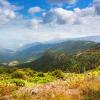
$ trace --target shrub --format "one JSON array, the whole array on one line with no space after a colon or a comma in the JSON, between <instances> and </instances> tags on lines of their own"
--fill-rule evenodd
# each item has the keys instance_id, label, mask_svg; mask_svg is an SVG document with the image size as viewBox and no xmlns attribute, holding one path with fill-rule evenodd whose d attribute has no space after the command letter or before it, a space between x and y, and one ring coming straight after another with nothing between
<instances>
[{"instance_id":1,"label":"shrub","mask_svg":"<svg viewBox=\"0 0 100 100\"><path fill-rule=\"evenodd\" d=\"M25 86L25 82L23 80L17 79L13 79L11 83L15 83L17 87L18 86L22 86L21 87Z\"/></svg>"},{"instance_id":2,"label":"shrub","mask_svg":"<svg viewBox=\"0 0 100 100\"><path fill-rule=\"evenodd\" d=\"M38 72L36 76L39 77L44 77L45 76L43 72Z\"/></svg>"},{"instance_id":3,"label":"shrub","mask_svg":"<svg viewBox=\"0 0 100 100\"><path fill-rule=\"evenodd\" d=\"M16 71L12 73L12 78L20 78L24 79L26 76L24 72L22 71Z\"/></svg>"},{"instance_id":4,"label":"shrub","mask_svg":"<svg viewBox=\"0 0 100 100\"><path fill-rule=\"evenodd\" d=\"M56 70L52 72L52 76L53 76L59 79L63 79L64 77L64 73L60 70Z\"/></svg>"},{"instance_id":5,"label":"shrub","mask_svg":"<svg viewBox=\"0 0 100 100\"><path fill-rule=\"evenodd\" d=\"M40 83L46 83L50 82L54 80L54 77L47 75L49 76L41 77L37 77L29 78L28 82L29 80L29 82Z\"/></svg>"},{"instance_id":6,"label":"shrub","mask_svg":"<svg viewBox=\"0 0 100 100\"><path fill-rule=\"evenodd\" d=\"M100 100L100 90L95 91L91 89L88 89L88 90L84 97L84 100Z\"/></svg>"},{"instance_id":7,"label":"shrub","mask_svg":"<svg viewBox=\"0 0 100 100\"><path fill-rule=\"evenodd\" d=\"M36 73L37 75L37 72L29 68L26 68L22 70L26 73L27 76L31 76L32 78Z\"/></svg>"},{"instance_id":8,"label":"shrub","mask_svg":"<svg viewBox=\"0 0 100 100\"><path fill-rule=\"evenodd\" d=\"M1 67L0 65L0 74L7 73L11 73L15 71L15 69L14 68L6 67Z\"/></svg>"}]
</instances>

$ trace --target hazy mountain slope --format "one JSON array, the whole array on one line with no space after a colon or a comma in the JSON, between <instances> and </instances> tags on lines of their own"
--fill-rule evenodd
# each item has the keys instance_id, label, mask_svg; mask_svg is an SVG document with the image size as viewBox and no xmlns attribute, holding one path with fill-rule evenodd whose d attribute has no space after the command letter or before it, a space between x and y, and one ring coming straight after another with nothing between
<instances>
[{"instance_id":1,"label":"hazy mountain slope","mask_svg":"<svg viewBox=\"0 0 100 100\"><path fill-rule=\"evenodd\" d=\"M100 35L96 36L90 36L84 37L76 38L76 40L80 40L91 41L98 42L99 44L100 40Z\"/></svg>"},{"instance_id":2,"label":"hazy mountain slope","mask_svg":"<svg viewBox=\"0 0 100 100\"><path fill-rule=\"evenodd\" d=\"M66 53L73 54L79 51L83 51L87 49L96 44L95 42L85 41L87 40L91 40L96 41L96 42L100 40L100 37L98 36L93 36L89 37L85 37L68 40L59 41L59 42L43 43L35 42L37 43L28 44L20 48L15 52L11 53L12 51L10 52L9 50L9 52L5 50L2 50L1 54L0 52L0 62L12 61L16 60L20 62L20 63L23 62L35 60L39 58L39 57L43 55L43 53L50 49L51 50L58 52L62 52Z\"/></svg>"},{"instance_id":3,"label":"hazy mountain slope","mask_svg":"<svg viewBox=\"0 0 100 100\"><path fill-rule=\"evenodd\" d=\"M34 60L38 58L43 55L43 53L47 51L48 50L52 50L58 52L70 53L71 54L75 53L79 51L86 50L86 49L91 47L92 46L96 44L95 42L85 41L75 41L71 40L73 41L69 41L53 44L43 44L39 43L35 45L33 44L32 46L32 44L22 48L23 49L20 49L14 54L13 59L21 60L22 61L26 61L30 59Z\"/></svg>"},{"instance_id":4,"label":"hazy mountain slope","mask_svg":"<svg viewBox=\"0 0 100 100\"><path fill-rule=\"evenodd\" d=\"M8 49L0 48L0 62L8 61L13 53L13 51Z\"/></svg>"},{"instance_id":5,"label":"hazy mountain slope","mask_svg":"<svg viewBox=\"0 0 100 100\"><path fill-rule=\"evenodd\" d=\"M47 50L53 47L55 44L44 44L40 43L35 45L33 44L34 45L30 44L32 45L27 45L27 47L22 47L24 48L20 49L16 52L15 53L13 56L13 59L22 60L26 61L25 60L27 61L29 59L33 59L33 60L38 58L39 57Z\"/></svg>"},{"instance_id":6,"label":"hazy mountain slope","mask_svg":"<svg viewBox=\"0 0 100 100\"><path fill-rule=\"evenodd\" d=\"M63 42L57 45L53 48L49 49L57 52L62 52L70 54L78 53L77 52L86 50L87 49L96 44L95 42L88 41L74 40L68 40L70 41Z\"/></svg>"},{"instance_id":7,"label":"hazy mountain slope","mask_svg":"<svg viewBox=\"0 0 100 100\"><path fill-rule=\"evenodd\" d=\"M18 52L19 50L19 52L23 51L32 47L34 47L38 45L39 45L43 44L39 42L34 42L36 43L27 44L21 47L16 51Z\"/></svg>"},{"instance_id":8,"label":"hazy mountain slope","mask_svg":"<svg viewBox=\"0 0 100 100\"><path fill-rule=\"evenodd\" d=\"M60 69L64 71L84 72L82 71L92 69L100 65L100 44L96 44L96 45L91 47L91 48L84 51L77 52L77 53L73 55L68 55L67 53L67 55L64 53L52 51L49 51L45 52L43 56L36 60L30 63L26 63L18 66L23 67L31 67L35 70L40 71L49 71L57 69Z\"/></svg>"}]
</instances>

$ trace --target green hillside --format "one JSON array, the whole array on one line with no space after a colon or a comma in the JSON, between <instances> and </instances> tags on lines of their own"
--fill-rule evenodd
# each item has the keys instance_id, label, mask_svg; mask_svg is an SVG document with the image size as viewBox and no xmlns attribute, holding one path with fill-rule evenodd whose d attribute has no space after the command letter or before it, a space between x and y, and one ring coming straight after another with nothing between
<instances>
[{"instance_id":1,"label":"green hillside","mask_svg":"<svg viewBox=\"0 0 100 100\"><path fill-rule=\"evenodd\" d=\"M9 52L6 50L7 51L3 50L3 51L4 52L0 51L0 60L1 64L3 61L3 63L8 62L18 61L19 63L30 62L39 58L47 51L49 50L52 51L50 50L57 52L72 54L74 54L80 51L83 51L91 47L92 46L93 46L97 43L90 41L86 41L74 40L70 40L68 41L56 43L38 43L26 45L20 48L16 51Z\"/></svg>"},{"instance_id":2,"label":"green hillside","mask_svg":"<svg viewBox=\"0 0 100 100\"><path fill-rule=\"evenodd\" d=\"M66 41L61 43L50 49L51 50L59 52L64 52L65 53L72 54L76 53L80 51L83 51L91 47L92 45L93 47L96 43L91 41L87 41L75 40L68 40L70 41Z\"/></svg>"},{"instance_id":3,"label":"green hillside","mask_svg":"<svg viewBox=\"0 0 100 100\"><path fill-rule=\"evenodd\" d=\"M85 50L96 44L95 42L87 41L82 41L78 40L78 41L71 40L69 41L59 43L49 44L43 44L39 43L41 44L32 45L32 44L26 47L23 48L25 49L19 49L19 51L18 51L13 55L12 59L13 59L23 62L23 61L25 62L30 60L31 58L31 62L33 60L35 60L42 56L46 51L51 50L58 52L70 53L71 54L76 53L76 52Z\"/></svg>"},{"instance_id":4,"label":"green hillside","mask_svg":"<svg viewBox=\"0 0 100 100\"><path fill-rule=\"evenodd\" d=\"M94 46L89 49L88 49L84 51L77 52L76 54L71 55L64 53L53 51L49 51L45 52L43 56L36 60L30 63L26 63L19 66L23 67L31 67L35 70L40 71L51 71L56 69L60 69L64 71L75 72L82 72L87 70L92 69L100 65L100 44L98 44Z\"/></svg>"}]
</instances>

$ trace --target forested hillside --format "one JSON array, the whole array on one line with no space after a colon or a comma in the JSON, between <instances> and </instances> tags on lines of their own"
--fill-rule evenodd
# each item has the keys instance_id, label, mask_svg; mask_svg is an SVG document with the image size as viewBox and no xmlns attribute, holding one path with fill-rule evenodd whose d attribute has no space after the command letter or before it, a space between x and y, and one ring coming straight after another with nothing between
<instances>
[{"instance_id":1,"label":"forested hillside","mask_svg":"<svg viewBox=\"0 0 100 100\"><path fill-rule=\"evenodd\" d=\"M49 51L45 52L43 56L36 60L32 62L28 63L26 63L19 66L24 67L31 67L35 70L40 71L51 71L56 69L60 69L64 71L71 72L83 72L87 70L95 68L100 65L100 44L96 44L95 46L91 47L91 48L84 51L77 52L77 53L72 55L72 53L70 56L70 54L53 51Z\"/></svg>"},{"instance_id":2,"label":"forested hillside","mask_svg":"<svg viewBox=\"0 0 100 100\"><path fill-rule=\"evenodd\" d=\"M10 52L10 49L9 52L7 50L2 52L1 50L0 53L0 61L4 63L6 62L10 62L17 61L19 63L29 62L37 59L43 55L46 51L50 50L63 53L64 51L64 53L68 53L73 54L78 52L79 51L83 51L91 47L92 45L93 47L96 43L97 42L88 41L74 40L70 40L68 41L56 43L37 43L26 45L22 47L15 51Z\"/></svg>"}]
</instances>

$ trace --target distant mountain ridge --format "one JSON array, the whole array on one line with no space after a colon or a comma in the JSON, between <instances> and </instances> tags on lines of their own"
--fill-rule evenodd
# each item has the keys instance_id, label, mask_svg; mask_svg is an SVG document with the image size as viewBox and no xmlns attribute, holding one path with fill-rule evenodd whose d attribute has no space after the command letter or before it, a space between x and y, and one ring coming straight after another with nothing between
<instances>
[{"instance_id":1,"label":"distant mountain ridge","mask_svg":"<svg viewBox=\"0 0 100 100\"><path fill-rule=\"evenodd\" d=\"M88 37L76 38L73 39L65 40L57 42L42 43L38 42L30 44L25 45L17 50L16 52L14 51L4 49L6 50L3 50L1 51L5 53L0 53L1 54L3 55L1 56L0 57L0 62L4 62L2 61L6 62L6 61L8 62L16 60L22 62L32 61L37 59L43 55L46 51L51 50L59 52L70 53L68 54L79 52L77 51L82 51L87 49L96 44L96 42L93 41L100 41L98 40L100 40L100 36L92 36ZM89 40L94 40L92 41Z\"/></svg>"},{"instance_id":2,"label":"distant mountain ridge","mask_svg":"<svg viewBox=\"0 0 100 100\"><path fill-rule=\"evenodd\" d=\"M87 41L83 41L77 40L79 41L74 40L70 40L70 41L63 42L54 44L43 44L41 43L40 45L40 43L36 45L32 45L27 47L24 49L18 51L14 53L13 58L13 59L24 60L25 61L26 59L26 61L30 59L31 60L35 60L39 58L39 57L43 55L43 53L44 53L49 50L54 50L55 51L69 53L69 54L76 53L76 52L84 50L91 47L92 46L96 44L95 42Z\"/></svg>"},{"instance_id":3,"label":"distant mountain ridge","mask_svg":"<svg viewBox=\"0 0 100 100\"><path fill-rule=\"evenodd\" d=\"M27 63L25 63L17 66L22 67L30 67L35 70L38 71L44 71L42 72L52 71L57 69L70 72L84 72L82 71L93 69L99 66L100 64L100 43L98 44L94 44L96 45L92 46L89 48L83 51L78 52L72 55L69 55L65 53L53 51L48 51L43 54L43 56L42 56L38 59L34 61Z\"/></svg>"},{"instance_id":4,"label":"distant mountain ridge","mask_svg":"<svg viewBox=\"0 0 100 100\"><path fill-rule=\"evenodd\" d=\"M66 41L71 40L78 40L89 41L98 42L99 44L100 40L100 35L96 35L98 36L85 36L73 38L70 38L58 40L55 40L51 43L57 43Z\"/></svg>"},{"instance_id":5,"label":"distant mountain ridge","mask_svg":"<svg viewBox=\"0 0 100 100\"><path fill-rule=\"evenodd\" d=\"M8 49L0 48L0 62L7 61L9 58L10 60L10 56L14 53L12 50Z\"/></svg>"},{"instance_id":6,"label":"distant mountain ridge","mask_svg":"<svg viewBox=\"0 0 100 100\"><path fill-rule=\"evenodd\" d=\"M78 40L91 41L98 42L99 44L100 40L100 35L96 36L90 36L77 38L74 40Z\"/></svg>"}]
</instances>

